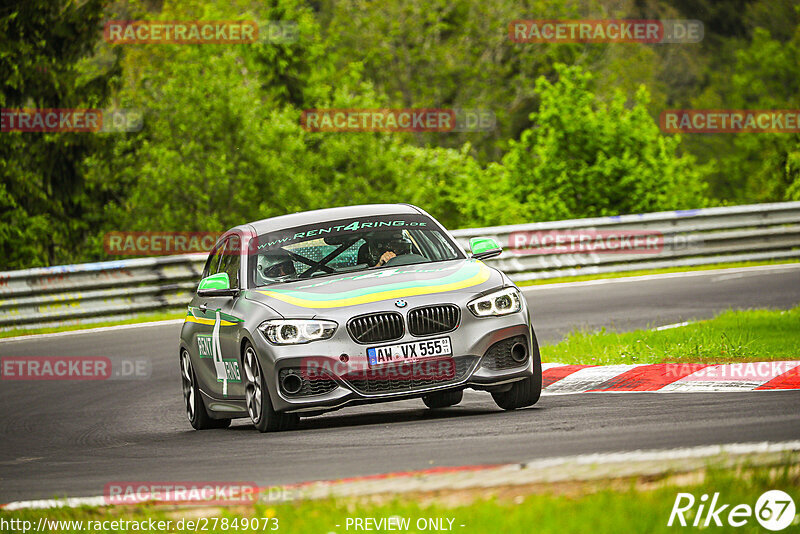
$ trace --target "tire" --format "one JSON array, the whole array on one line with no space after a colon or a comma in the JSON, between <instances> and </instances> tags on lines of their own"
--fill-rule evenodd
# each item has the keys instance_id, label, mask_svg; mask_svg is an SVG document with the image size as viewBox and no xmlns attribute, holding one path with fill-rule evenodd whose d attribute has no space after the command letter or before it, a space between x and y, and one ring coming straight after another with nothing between
<instances>
[{"instance_id":1,"label":"tire","mask_svg":"<svg viewBox=\"0 0 800 534\"><path fill-rule=\"evenodd\" d=\"M424 404L431 409L437 409L444 408L456 405L463 399L463 390L457 390L453 391L436 392L428 394L422 397Z\"/></svg>"},{"instance_id":2,"label":"tire","mask_svg":"<svg viewBox=\"0 0 800 534\"><path fill-rule=\"evenodd\" d=\"M182 387L186 414L192 427L197 430L201 430L225 428L230 425L232 419L215 419L210 416L207 411L201 394L197 385L196 375L194 371L189 353L186 349L182 349L180 361L181 367Z\"/></svg>"},{"instance_id":3,"label":"tire","mask_svg":"<svg viewBox=\"0 0 800 534\"><path fill-rule=\"evenodd\" d=\"M295 414L279 413L274 410L266 384L265 377L255 350L250 343L246 341L243 356L243 365L245 373L245 387L247 410L254 425L261 433L289 430L296 427L300 417Z\"/></svg>"},{"instance_id":4,"label":"tire","mask_svg":"<svg viewBox=\"0 0 800 534\"><path fill-rule=\"evenodd\" d=\"M516 381L508 391L502 392L492 393L492 396L497 406L504 410L513 410L534 405L540 398L542 386L542 371L539 347L535 334L531 329L531 336L533 349L532 353L533 365L533 375L521 381Z\"/></svg>"}]
</instances>

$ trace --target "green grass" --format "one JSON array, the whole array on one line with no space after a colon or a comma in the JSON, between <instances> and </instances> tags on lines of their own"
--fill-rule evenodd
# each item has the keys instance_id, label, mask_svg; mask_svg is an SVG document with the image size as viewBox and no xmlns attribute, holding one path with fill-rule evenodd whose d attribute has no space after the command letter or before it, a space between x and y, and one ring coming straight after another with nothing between
<instances>
[{"instance_id":1,"label":"green grass","mask_svg":"<svg viewBox=\"0 0 800 534\"><path fill-rule=\"evenodd\" d=\"M162 312L147 314L142 314L126 319L83 324L67 325L57 327L29 329L16 329L0 331L0 338L14 337L19 336L70 331L110 326L141 323L177 319L182 319L185 315L185 311L183 312Z\"/></svg>"},{"instance_id":2,"label":"green grass","mask_svg":"<svg viewBox=\"0 0 800 534\"><path fill-rule=\"evenodd\" d=\"M598 332L574 331L561 343L541 346L542 361L577 364L596 364L601 365L633 363L689 362L694 363L715 363L784 360L795 360L799 358L798 349L800 345L800 306L787 311L768 310L727 311L710 320L700 321L681 327L661 331L649 330L639 330L622 333L604 331Z\"/></svg>"},{"instance_id":3,"label":"green grass","mask_svg":"<svg viewBox=\"0 0 800 534\"><path fill-rule=\"evenodd\" d=\"M658 274L722 269L731 268L749 267L767 265L777 265L798 263L797 259L787 259L785 260L770 260L750 262L733 262L703 265L644 270L637 270L625 272L612 273L592 274L517 282L516 284L521 287L535 285L542 285L567 282L585 281L603 279L620 278Z\"/></svg>"},{"instance_id":4,"label":"green grass","mask_svg":"<svg viewBox=\"0 0 800 534\"><path fill-rule=\"evenodd\" d=\"M259 505L234 509L171 509L154 505L123 508L93 508L0 512L0 520L19 519L31 521L35 525L41 516L54 520L172 519L173 523L181 519L214 518L263 517L278 518L279 532L319 534L354 532L353 527L345 528L347 518L384 518L395 516L410 519L412 526L421 518L453 518L453 532L468 534L479 533L530 532L555 533L682 532L698 530L692 527L666 526L678 492L692 493L698 501L702 494L720 493L718 504L732 504L721 516L723 522L733 505L744 504L754 507L759 496L767 490L779 489L788 493L796 503L800 503L800 476L796 458L782 466L700 471L678 485L677 478L611 481L553 485L526 492L525 488L505 487L500 499L487 497L493 490L481 489L467 497L447 504L440 500L420 499L419 495L397 495L389 502L361 499L308 501L271 506ZM739 529L712 527L713 532L764 532L753 516ZM222 532L222 528L212 529L210 523L207 532ZM691 522L694 516L689 512L686 517ZM74 532L67 527L58 532ZM797 531L794 525L785 531ZM420 532L413 527L408 532ZM229 532L244 531L230 528Z\"/></svg>"}]
</instances>

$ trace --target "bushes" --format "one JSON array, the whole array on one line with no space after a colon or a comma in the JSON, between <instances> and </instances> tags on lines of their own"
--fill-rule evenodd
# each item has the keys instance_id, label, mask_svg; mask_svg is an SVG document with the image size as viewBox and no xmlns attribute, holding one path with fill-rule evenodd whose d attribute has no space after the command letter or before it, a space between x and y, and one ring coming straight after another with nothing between
<instances>
[{"instance_id":1,"label":"bushes","mask_svg":"<svg viewBox=\"0 0 800 534\"><path fill-rule=\"evenodd\" d=\"M392 105L365 77L361 63L341 61L331 37L323 38L317 15L298 0L276 0L265 6L243 0L215 3L187 0L165 3L161 13L126 13L127 18L280 20L296 22L299 38L295 42L239 45L126 45L121 49L102 44L84 57L93 69L102 63L94 53L123 57L101 78L103 91L89 104L144 110L144 129L137 133L101 134L80 145L81 152L68 151L79 133L24 137L14 133L5 148L21 152L30 141L46 139L53 145L46 151L27 151L25 169L8 159L0 165L4 180L0 208L6 216L0 228L0 250L14 252L0 269L19 268L53 262L77 262L104 258L101 235L111 230L190 231L220 231L243 222L290 212L362 203L409 202L423 207L450 228L469 227L703 206L703 172L690 157L678 155L679 137L663 137L646 109L649 93L642 87L631 108L620 93L605 103L592 92L591 76L580 68L551 63L542 72L555 72L556 82L540 76L535 85L539 110L531 116L532 126L522 132L500 163L479 163L469 142L457 148L419 146L424 137L385 133L311 133L299 126L302 110L310 108L377 108ZM74 191L62 187L46 202L46 190L35 191L45 209L22 201L30 170L53 168L53 154L77 154L71 173ZM54 231L43 231L59 218L67 222ZM79 76L70 89L78 92Z\"/></svg>"},{"instance_id":2,"label":"bushes","mask_svg":"<svg viewBox=\"0 0 800 534\"><path fill-rule=\"evenodd\" d=\"M513 142L503 161L514 196L523 207L521 215L529 220L551 220L600 216L699 207L703 205L703 169L699 168L691 157L676 154L681 138L664 136L646 110L648 95L646 88L641 87L631 108L627 108L623 94L617 93L609 103L599 102L588 87L593 76L576 67L557 65L558 80L553 84L541 76L535 85L541 97L540 110L531 115L534 126L524 132L518 142Z\"/></svg>"}]
</instances>

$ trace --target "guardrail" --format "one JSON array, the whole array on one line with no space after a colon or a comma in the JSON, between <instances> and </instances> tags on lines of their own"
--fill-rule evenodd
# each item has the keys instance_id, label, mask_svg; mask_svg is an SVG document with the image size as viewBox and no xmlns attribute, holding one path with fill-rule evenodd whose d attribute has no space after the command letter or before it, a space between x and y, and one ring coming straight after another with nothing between
<instances>
[{"instance_id":1,"label":"guardrail","mask_svg":"<svg viewBox=\"0 0 800 534\"><path fill-rule=\"evenodd\" d=\"M520 281L655 268L800 257L800 202L787 202L535 223L452 231L453 236L467 249L470 237L493 237L505 248L502 255L487 262L507 272L514 281ZM201 272L206 255L182 255L40 268L0 273L0 328L35 328L81 322L86 323L132 317L140 313L186 309ZM618 243L621 235L657 238L654 246L632 253L617 249L575 253L575 241L589 243L598 235L604 236L604 243ZM558 245L558 236L567 237Z\"/></svg>"},{"instance_id":2,"label":"guardrail","mask_svg":"<svg viewBox=\"0 0 800 534\"><path fill-rule=\"evenodd\" d=\"M635 270L744 261L752 261L787 258L800 258L800 202L774 203L580 219L474 229L457 230L450 233L466 248L471 237L493 237L505 248L504 253L491 263L505 272L515 281L521 281ZM656 251L627 254L622 252L606 253L548 253L548 247L530 248L517 248L510 238L515 235L537 233L578 234L590 232L628 233L643 232L660 236L661 245Z\"/></svg>"},{"instance_id":3,"label":"guardrail","mask_svg":"<svg viewBox=\"0 0 800 534\"><path fill-rule=\"evenodd\" d=\"M29 269L0 273L0 328L37 328L83 322L88 323L129 318L144 312L177 311L185 308L200 277L206 255L181 255L174 256L113 261Z\"/></svg>"}]
</instances>

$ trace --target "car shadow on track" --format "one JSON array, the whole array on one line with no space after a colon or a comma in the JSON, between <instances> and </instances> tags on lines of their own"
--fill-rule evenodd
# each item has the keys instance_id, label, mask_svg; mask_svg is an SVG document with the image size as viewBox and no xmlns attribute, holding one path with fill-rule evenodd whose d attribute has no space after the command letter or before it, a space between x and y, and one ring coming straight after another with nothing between
<instances>
[{"instance_id":1,"label":"car shadow on track","mask_svg":"<svg viewBox=\"0 0 800 534\"><path fill-rule=\"evenodd\" d=\"M296 431L319 429L329 429L375 425L387 425L391 424L446 420L453 420L483 416L496 417L510 416L540 409L536 406L505 413L500 409L456 407L433 410L414 408L373 412L345 413L335 412L315 417L301 418ZM240 419L241 423L236 426L236 419L229 430L254 430L253 425L244 419Z\"/></svg>"}]
</instances>

